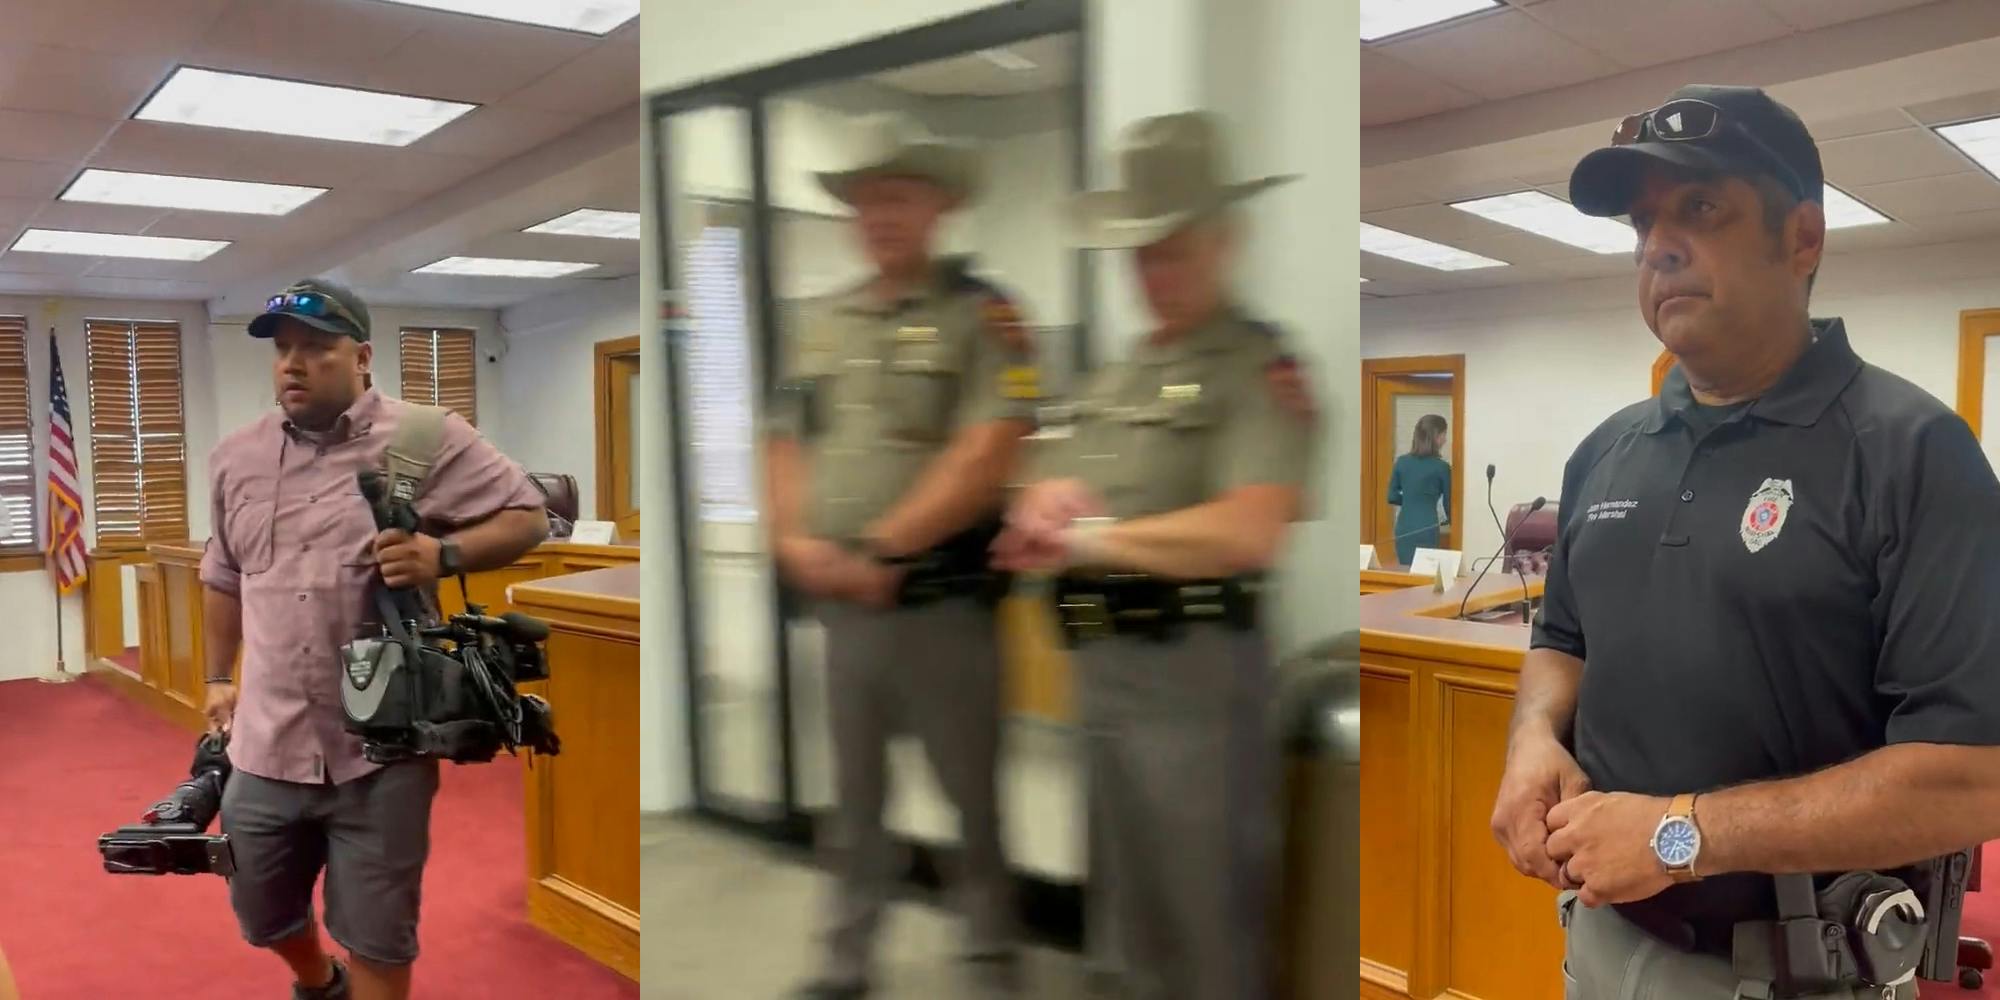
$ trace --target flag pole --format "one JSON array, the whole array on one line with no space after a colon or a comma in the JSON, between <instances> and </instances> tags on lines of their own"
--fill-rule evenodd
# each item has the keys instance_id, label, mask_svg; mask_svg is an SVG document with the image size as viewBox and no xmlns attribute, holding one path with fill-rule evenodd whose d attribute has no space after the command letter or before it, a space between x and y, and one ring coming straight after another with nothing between
<instances>
[{"instance_id":1,"label":"flag pole","mask_svg":"<svg viewBox=\"0 0 2000 1000\"><path fill-rule=\"evenodd\" d=\"M50 495L48 524L49 536L48 561L49 577L54 594L54 617L57 652L54 673L40 676L42 682L61 684L76 681L77 675L66 671L63 635L62 610L63 591L55 561L62 557L57 550L59 528L56 521L56 507ZM51 364L52 368L51 391L55 391L56 379L54 373L59 372L60 364L55 328L51 326L50 334ZM51 398L52 411L57 400ZM55 431L52 416L51 435Z\"/></svg>"},{"instance_id":2,"label":"flag pole","mask_svg":"<svg viewBox=\"0 0 2000 1000\"><path fill-rule=\"evenodd\" d=\"M63 596L59 585L51 573L51 582L55 592L55 629L57 644L57 653L54 673L43 675L40 679L46 683L68 683L76 680L78 675L67 672L64 654L61 601Z\"/></svg>"}]
</instances>

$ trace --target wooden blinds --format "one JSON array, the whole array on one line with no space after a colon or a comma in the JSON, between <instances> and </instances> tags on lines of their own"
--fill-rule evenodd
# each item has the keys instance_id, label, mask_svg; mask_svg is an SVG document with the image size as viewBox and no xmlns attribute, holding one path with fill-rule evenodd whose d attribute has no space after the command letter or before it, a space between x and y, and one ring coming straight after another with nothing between
<instances>
[{"instance_id":1,"label":"wooden blinds","mask_svg":"<svg viewBox=\"0 0 2000 1000\"><path fill-rule=\"evenodd\" d=\"M33 418L27 348L27 327L24 317L0 316L0 556L32 554L38 551L36 514L39 489L36 479L32 428Z\"/></svg>"},{"instance_id":2,"label":"wooden blinds","mask_svg":"<svg viewBox=\"0 0 2000 1000\"><path fill-rule=\"evenodd\" d=\"M108 547L136 547L150 542L186 539L188 532L180 331L178 325L164 321L86 320L86 358L89 388L91 457L97 542Z\"/></svg>"},{"instance_id":3,"label":"wooden blinds","mask_svg":"<svg viewBox=\"0 0 2000 1000\"><path fill-rule=\"evenodd\" d=\"M476 426L476 349L474 332L470 330L406 328L399 334L402 398L411 402L448 407Z\"/></svg>"}]
</instances>

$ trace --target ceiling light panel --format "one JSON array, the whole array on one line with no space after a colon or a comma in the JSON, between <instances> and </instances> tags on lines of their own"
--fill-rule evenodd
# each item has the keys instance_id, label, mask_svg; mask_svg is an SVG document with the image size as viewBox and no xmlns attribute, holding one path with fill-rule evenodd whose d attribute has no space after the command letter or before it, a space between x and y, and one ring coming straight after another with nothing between
<instances>
[{"instance_id":1,"label":"ceiling light panel","mask_svg":"<svg viewBox=\"0 0 2000 1000\"><path fill-rule=\"evenodd\" d=\"M1935 127L1938 135L1991 174L2000 177L2000 117L1996 117Z\"/></svg>"},{"instance_id":2,"label":"ceiling light panel","mask_svg":"<svg viewBox=\"0 0 2000 1000\"><path fill-rule=\"evenodd\" d=\"M1524 191L1498 196L1453 203L1451 207L1531 234L1601 254L1631 254L1636 247L1636 235L1629 226L1611 219L1588 216L1577 210L1569 203L1539 191Z\"/></svg>"},{"instance_id":3,"label":"ceiling light panel","mask_svg":"<svg viewBox=\"0 0 2000 1000\"><path fill-rule=\"evenodd\" d=\"M472 257L449 257L414 270L416 274L547 279L564 277L597 267L594 263Z\"/></svg>"},{"instance_id":4,"label":"ceiling light panel","mask_svg":"<svg viewBox=\"0 0 2000 1000\"><path fill-rule=\"evenodd\" d=\"M322 188L96 169L87 169L60 195L58 200L198 211L275 216L285 215L327 192Z\"/></svg>"},{"instance_id":5,"label":"ceiling light panel","mask_svg":"<svg viewBox=\"0 0 2000 1000\"><path fill-rule=\"evenodd\" d=\"M230 245L228 241L220 241L57 230L29 229L12 246L11 251L56 254L194 262L202 261Z\"/></svg>"},{"instance_id":6,"label":"ceiling light panel","mask_svg":"<svg viewBox=\"0 0 2000 1000\"><path fill-rule=\"evenodd\" d=\"M1499 0L1361 0L1360 25L1360 41L1372 42L1409 31L1501 6Z\"/></svg>"},{"instance_id":7,"label":"ceiling light panel","mask_svg":"<svg viewBox=\"0 0 2000 1000\"><path fill-rule=\"evenodd\" d=\"M611 211L585 208L523 230L524 233L590 237L614 239L637 240L641 238L641 214L634 212Z\"/></svg>"},{"instance_id":8,"label":"ceiling light panel","mask_svg":"<svg viewBox=\"0 0 2000 1000\"><path fill-rule=\"evenodd\" d=\"M1360 226L1360 250L1441 271L1456 271L1508 266L1506 263L1463 250L1362 222Z\"/></svg>"},{"instance_id":9,"label":"ceiling light panel","mask_svg":"<svg viewBox=\"0 0 2000 1000\"><path fill-rule=\"evenodd\" d=\"M135 115L135 119L399 147L409 145L474 109L476 105L302 82L181 67Z\"/></svg>"},{"instance_id":10,"label":"ceiling light panel","mask_svg":"<svg viewBox=\"0 0 2000 1000\"><path fill-rule=\"evenodd\" d=\"M477 16L598 35L606 34L639 15L641 0L388 0L403 5Z\"/></svg>"},{"instance_id":11,"label":"ceiling light panel","mask_svg":"<svg viewBox=\"0 0 2000 1000\"><path fill-rule=\"evenodd\" d=\"M1860 227L1888 223L1889 218L1830 184L1825 184L1823 205L1828 230Z\"/></svg>"}]
</instances>

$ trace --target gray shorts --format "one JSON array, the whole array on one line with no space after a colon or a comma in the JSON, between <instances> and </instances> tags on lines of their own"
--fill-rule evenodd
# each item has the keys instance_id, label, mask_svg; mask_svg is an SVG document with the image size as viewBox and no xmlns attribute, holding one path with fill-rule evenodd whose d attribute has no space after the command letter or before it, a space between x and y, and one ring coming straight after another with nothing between
<instances>
[{"instance_id":1,"label":"gray shorts","mask_svg":"<svg viewBox=\"0 0 2000 1000\"><path fill-rule=\"evenodd\" d=\"M231 843L237 873L230 881L231 902L246 941L261 948L301 933L313 925L313 886L324 868L325 926L336 943L359 958L382 965L409 964L417 958L421 879L428 854L430 810L440 779L436 760L398 763L340 785L291 783L237 771L229 779L222 801L221 824Z\"/></svg>"}]
</instances>

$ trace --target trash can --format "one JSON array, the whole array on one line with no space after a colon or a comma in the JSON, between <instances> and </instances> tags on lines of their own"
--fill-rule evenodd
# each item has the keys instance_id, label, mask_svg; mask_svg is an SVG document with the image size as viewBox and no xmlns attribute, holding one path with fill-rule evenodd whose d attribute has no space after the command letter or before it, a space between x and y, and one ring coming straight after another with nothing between
<instances>
[{"instance_id":1,"label":"trash can","mask_svg":"<svg viewBox=\"0 0 2000 1000\"><path fill-rule=\"evenodd\" d=\"M1360 724L1359 691L1359 630L1318 643L1283 664L1277 720L1285 755L1281 813L1283 820L1283 876L1277 927L1279 951L1278 996L1286 1000L1355 1000L1359 995L1358 897Z\"/></svg>"}]
</instances>

